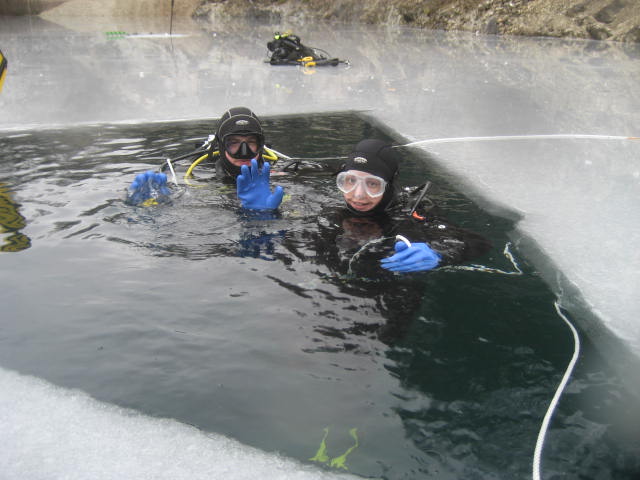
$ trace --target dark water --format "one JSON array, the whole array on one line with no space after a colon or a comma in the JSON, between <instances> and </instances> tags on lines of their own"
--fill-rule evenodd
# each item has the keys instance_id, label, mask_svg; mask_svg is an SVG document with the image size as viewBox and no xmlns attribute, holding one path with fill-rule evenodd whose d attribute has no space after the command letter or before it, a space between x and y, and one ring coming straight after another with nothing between
<instances>
[{"instance_id":1,"label":"dark water","mask_svg":"<svg viewBox=\"0 0 640 480\"><path fill-rule=\"evenodd\" d=\"M237 210L232 190L209 180L205 169L198 170L191 186L178 189L171 204L142 209L123 204L124 190L135 174L190 150L213 130L213 121L167 124L89 126L69 129L5 133L0 140L0 215L3 231L0 258L0 365L68 387L82 389L98 399L139 410L148 415L171 418L238 439L243 443L306 461L315 455L326 432L327 458L337 458L354 445L353 428L359 443L345 458L350 473L389 479L529 479L536 439L543 416L573 352L573 336L555 310L555 297L514 245L509 246L515 265L503 252L514 226L509 220L488 215L451 187L447 177L416 151L404 150L401 183L418 186L427 177L436 184L429 194L452 222L486 236L495 247L471 269L447 268L395 281L346 274L324 259L320 235L324 209L339 204L332 177L314 174L274 177L288 195L277 219L250 217ZM551 424L542 459L543 479L636 479L640 471L637 400L583 334L582 354ZM352 145L366 136L395 140L357 115L348 113L264 119L271 146L291 156L328 157L344 156Z\"/></svg>"}]
</instances>

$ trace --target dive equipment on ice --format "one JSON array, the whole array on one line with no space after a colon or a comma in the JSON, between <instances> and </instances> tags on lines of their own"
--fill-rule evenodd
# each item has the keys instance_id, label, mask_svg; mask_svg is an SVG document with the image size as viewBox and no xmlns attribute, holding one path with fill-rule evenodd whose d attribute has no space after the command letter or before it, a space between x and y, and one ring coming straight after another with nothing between
<instances>
[{"instance_id":1,"label":"dive equipment on ice","mask_svg":"<svg viewBox=\"0 0 640 480\"><path fill-rule=\"evenodd\" d=\"M271 65L301 65L305 67L322 66L328 65L335 66L341 63L348 64L348 61L337 58L331 58L327 52L318 48L306 46L301 43L301 38L289 32L281 33L275 32L273 40L267 43L267 48L272 53L268 61Z\"/></svg>"}]
</instances>

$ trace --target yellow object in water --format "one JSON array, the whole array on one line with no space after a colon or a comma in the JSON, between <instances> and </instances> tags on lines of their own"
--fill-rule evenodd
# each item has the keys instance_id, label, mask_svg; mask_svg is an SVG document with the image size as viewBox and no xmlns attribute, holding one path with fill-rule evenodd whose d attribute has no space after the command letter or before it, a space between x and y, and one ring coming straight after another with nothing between
<instances>
[{"instance_id":1,"label":"yellow object in water","mask_svg":"<svg viewBox=\"0 0 640 480\"><path fill-rule=\"evenodd\" d=\"M146 200L140 204L145 207L153 206L158 205L158 201L154 198L150 198Z\"/></svg>"},{"instance_id":2,"label":"yellow object in water","mask_svg":"<svg viewBox=\"0 0 640 480\"><path fill-rule=\"evenodd\" d=\"M357 428L352 428L349 432L351 437L354 439L355 443L341 455L332 459L331 460L327 454L326 439L330 429L327 427L323 429L324 433L320 446L314 457L313 457L308 460L324 463L329 462L329 467L348 469L346 465L347 456L360 445L359 444L357 433Z\"/></svg>"},{"instance_id":3,"label":"yellow object in water","mask_svg":"<svg viewBox=\"0 0 640 480\"><path fill-rule=\"evenodd\" d=\"M338 457L331 459L330 464L331 467L347 469L346 462L347 457L354 449L358 447L359 444L357 434L357 428L352 428L349 432L351 436L355 441L354 445L350 447L347 451Z\"/></svg>"},{"instance_id":4,"label":"yellow object in water","mask_svg":"<svg viewBox=\"0 0 640 480\"><path fill-rule=\"evenodd\" d=\"M0 252L18 252L31 246L31 239L19 231L27 226L24 218L18 211L18 206L12 199L8 188L4 184L0 183Z\"/></svg>"},{"instance_id":5,"label":"yellow object in water","mask_svg":"<svg viewBox=\"0 0 640 480\"><path fill-rule=\"evenodd\" d=\"M1 92L5 77L6 77L7 67L8 62L2 52L1 50L0 53L0 92Z\"/></svg>"},{"instance_id":6,"label":"yellow object in water","mask_svg":"<svg viewBox=\"0 0 640 480\"><path fill-rule=\"evenodd\" d=\"M324 431L324 435L319 448L314 457L313 457L308 460L312 461L316 461L321 463L325 463L330 460L326 453L326 439L329 431L328 427L323 429Z\"/></svg>"}]
</instances>

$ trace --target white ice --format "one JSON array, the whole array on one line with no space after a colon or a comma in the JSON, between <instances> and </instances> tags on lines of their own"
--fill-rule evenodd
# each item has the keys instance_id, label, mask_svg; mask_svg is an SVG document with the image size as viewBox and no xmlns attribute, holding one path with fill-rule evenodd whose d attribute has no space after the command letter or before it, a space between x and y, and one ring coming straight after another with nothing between
<instances>
[{"instance_id":1,"label":"white ice","mask_svg":"<svg viewBox=\"0 0 640 480\"><path fill-rule=\"evenodd\" d=\"M156 419L96 401L82 392L59 388L39 379L0 369L0 441L2 448L0 455L0 478L8 480L49 480L53 479L78 480L164 479L171 480L210 480L214 479L237 480L271 479L282 480L323 480L356 478L352 476L325 472L293 461L273 453L266 453L240 444L223 436L205 433L174 420Z\"/></svg>"}]
</instances>

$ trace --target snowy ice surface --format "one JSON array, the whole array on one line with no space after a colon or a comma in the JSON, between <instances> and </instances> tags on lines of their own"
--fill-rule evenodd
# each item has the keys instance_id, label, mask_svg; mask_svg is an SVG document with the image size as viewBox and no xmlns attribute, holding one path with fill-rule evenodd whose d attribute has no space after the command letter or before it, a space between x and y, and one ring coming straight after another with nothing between
<instances>
[{"instance_id":1,"label":"snowy ice surface","mask_svg":"<svg viewBox=\"0 0 640 480\"><path fill-rule=\"evenodd\" d=\"M131 411L95 401L83 392L61 389L41 380L0 369L0 440L3 446L0 456L0 476L4 479L30 479L100 480L125 479L209 480L213 479L250 480L258 478L282 480L314 480L347 479L356 477L326 472L298 463L273 453L266 453L240 444L223 436L205 433L177 421L147 417Z\"/></svg>"}]
</instances>

